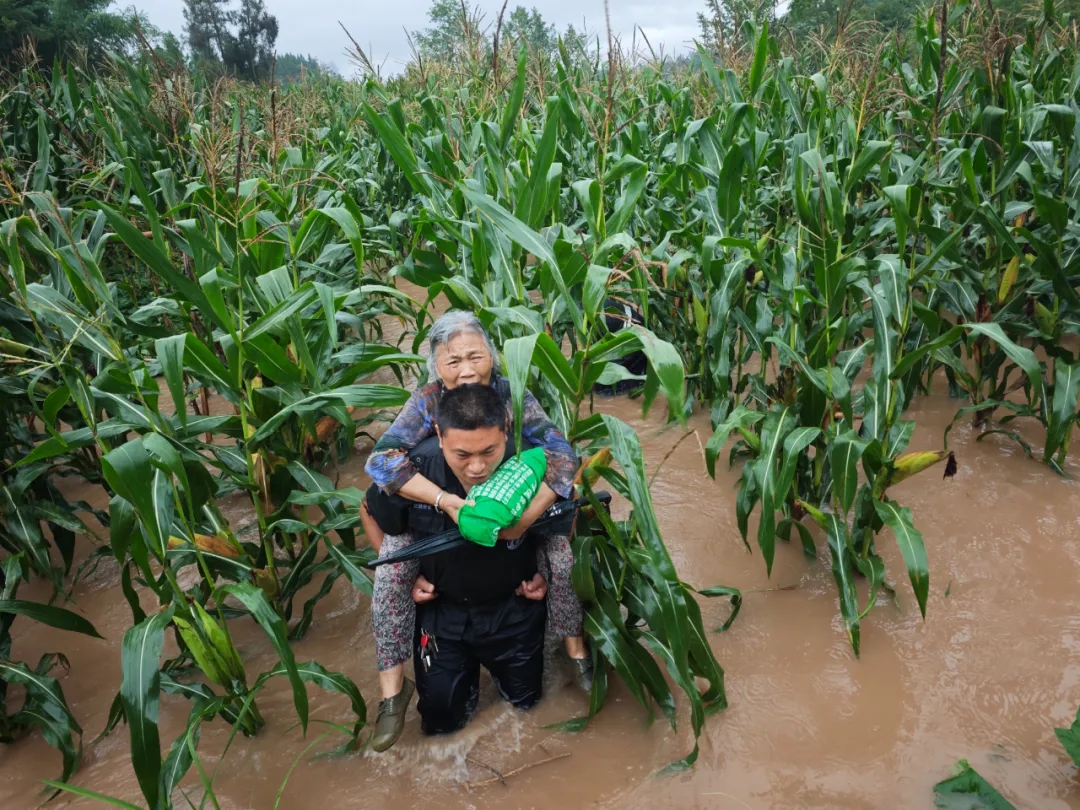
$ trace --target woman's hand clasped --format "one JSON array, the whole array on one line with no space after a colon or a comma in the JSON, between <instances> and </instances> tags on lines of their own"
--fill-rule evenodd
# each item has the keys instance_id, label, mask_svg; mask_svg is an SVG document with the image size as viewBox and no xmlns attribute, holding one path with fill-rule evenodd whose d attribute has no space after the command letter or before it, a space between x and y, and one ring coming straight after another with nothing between
<instances>
[{"instance_id":1,"label":"woman's hand clasped","mask_svg":"<svg viewBox=\"0 0 1080 810\"><path fill-rule=\"evenodd\" d=\"M456 525L459 521L459 513L461 508L466 505L467 501L459 496L447 493L440 501L440 509L444 512L453 520Z\"/></svg>"}]
</instances>

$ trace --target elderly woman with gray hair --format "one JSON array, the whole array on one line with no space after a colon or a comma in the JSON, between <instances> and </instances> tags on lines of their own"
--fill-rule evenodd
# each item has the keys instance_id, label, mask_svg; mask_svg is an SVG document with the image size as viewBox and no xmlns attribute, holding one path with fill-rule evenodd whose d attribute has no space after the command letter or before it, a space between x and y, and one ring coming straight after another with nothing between
<instances>
[{"instance_id":1,"label":"elderly woman with gray hair","mask_svg":"<svg viewBox=\"0 0 1080 810\"><path fill-rule=\"evenodd\" d=\"M429 332L428 384L414 392L392 425L374 446L365 467L379 490L440 508L456 522L464 499L446 492L418 472L408 454L424 440L436 434L434 418L441 392L468 384L491 385L502 395L510 420L513 416L509 382L497 373L499 353L477 317L470 312L451 310L437 319ZM416 560L377 567L372 604L372 616L382 695L371 747L378 752L388 749L400 736L413 684L404 677L404 664L412 655L415 608L411 594L419 569ZM573 558L567 534L545 537L542 547L551 574L547 599L549 628L564 639L567 652L576 665L580 685L591 690L592 666L583 638L583 612L570 580ZM526 391L521 435L524 446L544 448L547 465L544 482L526 514L539 514L559 497L571 498L578 461L571 445L556 428L533 395ZM362 516L373 545L385 556L399 549L412 540L406 535L384 537L365 507ZM499 534L505 541L518 538L529 528L523 521Z\"/></svg>"}]
</instances>

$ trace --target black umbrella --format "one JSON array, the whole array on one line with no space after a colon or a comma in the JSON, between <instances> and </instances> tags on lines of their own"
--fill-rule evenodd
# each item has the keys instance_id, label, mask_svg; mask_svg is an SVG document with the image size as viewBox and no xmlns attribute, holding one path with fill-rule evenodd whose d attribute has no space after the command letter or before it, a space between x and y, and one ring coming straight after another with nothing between
<instances>
[{"instance_id":1,"label":"black umbrella","mask_svg":"<svg viewBox=\"0 0 1080 810\"><path fill-rule=\"evenodd\" d=\"M365 564L368 568L415 559L462 546L470 542L460 534L459 528L455 528L412 543L397 552L374 560ZM550 507L534 522L533 527L539 527L572 513L579 508L589 504L589 498L581 498L576 500L566 500L557 502ZM594 493L595 498L606 507L610 504L611 496L607 491L599 491Z\"/></svg>"}]
</instances>

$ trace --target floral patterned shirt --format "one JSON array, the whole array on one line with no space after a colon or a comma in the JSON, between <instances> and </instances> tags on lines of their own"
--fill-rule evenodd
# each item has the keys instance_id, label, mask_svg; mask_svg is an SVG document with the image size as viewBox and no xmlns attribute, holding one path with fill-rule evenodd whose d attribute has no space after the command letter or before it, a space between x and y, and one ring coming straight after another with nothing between
<instances>
[{"instance_id":1,"label":"floral patterned shirt","mask_svg":"<svg viewBox=\"0 0 1080 810\"><path fill-rule=\"evenodd\" d=\"M365 468L375 484L387 494L394 494L418 472L409 457L409 452L427 438L434 435L436 405L444 389L442 382L432 382L414 392L390 427L377 442L367 460ZM572 498L574 476L577 472L578 460L570 444L550 420L534 396L526 390L524 400L522 439L524 446L544 448L547 465L544 481L562 498ZM501 377L493 376L492 384L503 398L508 412L508 426L512 424L513 410L509 381Z\"/></svg>"}]
</instances>

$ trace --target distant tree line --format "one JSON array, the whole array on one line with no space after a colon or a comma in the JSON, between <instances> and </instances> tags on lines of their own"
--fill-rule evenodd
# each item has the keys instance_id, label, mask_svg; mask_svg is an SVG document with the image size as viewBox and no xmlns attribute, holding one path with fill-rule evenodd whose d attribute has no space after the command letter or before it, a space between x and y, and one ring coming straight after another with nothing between
<instances>
[{"instance_id":1,"label":"distant tree line","mask_svg":"<svg viewBox=\"0 0 1080 810\"><path fill-rule=\"evenodd\" d=\"M504 15L500 25L497 17L492 17L467 0L433 0L427 14L430 25L425 29L409 32L418 57L438 61L449 61L459 56L482 57L490 56L497 37L501 46L510 45L526 48L532 52L553 56L557 54L560 40L571 55L583 55L589 52L592 38L584 29L580 31L570 24L560 36L553 24L548 23L536 8L515 7Z\"/></svg>"},{"instance_id":2,"label":"distant tree line","mask_svg":"<svg viewBox=\"0 0 1080 810\"><path fill-rule=\"evenodd\" d=\"M277 82L288 83L324 75L337 75L336 68L309 55L274 52L279 26L275 16L267 12L263 0L184 0L185 27L182 40L175 33L159 30L134 8L118 11L108 10L113 0L0 0L0 68L13 68L34 55L44 66L82 56L92 68L110 51L133 55L150 46L159 60L174 70L187 68L213 75L230 75L253 81L267 81L272 75Z\"/></svg>"},{"instance_id":3,"label":"distant tree line","mask_svg":"<svg viewBox=\"0 0 1080 810\"><path fill-rule=\"evenodd\" d=\"M780 14L781 3L774 0L704 0L705 8L697 14L701 41L709 48L740 37L741 22L752 19L780 24L793 33L798 41L813 34L827 39L835 35L838 26L845 26L857 21L873 21L885 30L903 31L911 27L917 15L930 6L940 7L940 0L835 0L791 0ZM1080 13L1080 0L991 0L990 4L984 1L985 9L1002 11L1020 21L1048 16L1063 22L1068 14L1074 18ZM950 7L956 6L956 0L950 0Z\"/></svg>"}]
</instances>

